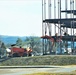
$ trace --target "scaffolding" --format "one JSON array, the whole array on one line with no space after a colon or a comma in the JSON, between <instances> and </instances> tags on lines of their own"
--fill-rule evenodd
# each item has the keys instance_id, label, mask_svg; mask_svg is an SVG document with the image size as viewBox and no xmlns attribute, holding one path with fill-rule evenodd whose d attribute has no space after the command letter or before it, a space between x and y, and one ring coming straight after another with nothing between
<instances>
[{"instance_id":1,"label":"scaffolding","mask_svg":"<svg viewBox=\"0 0 76 75\"><path fill-rule=\"evenodd\" d=\"M42 37L41 37L43 41L43 53L44 55L49 54L66 54L64 53L69 54L76 54L76 45L75 47L76 39L76 32L75 34L76 26L76 0L42 0ZM68 49L70 45L70 52Z\"/></svg>"}]
</instances>

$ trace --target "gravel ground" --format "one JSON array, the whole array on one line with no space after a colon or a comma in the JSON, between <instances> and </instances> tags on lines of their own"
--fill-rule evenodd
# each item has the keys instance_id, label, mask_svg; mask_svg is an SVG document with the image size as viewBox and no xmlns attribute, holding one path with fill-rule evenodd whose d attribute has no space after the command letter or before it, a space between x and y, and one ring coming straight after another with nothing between
<instances>
[{"instance_id":1,"label":"gravel ground","mask_svg":"<svg viewBox=\"0 0 76 75\"><path fill-rule=\"evenodd\" d=\"M34 65L34 68L2 68L4 69L0 68L0 75L16 75L29 74L33 73L44 72L57 73L64 73L64 72L68 73L72 72L70 73L76 73L76 72L73 71L76 71L76 65L72 65L74 66L54 66L50 67L52 66L47 66L47 68L44 67L42 68L37 67L39 68L36 67L36 69Z\"/></svg>"}]
</instances>

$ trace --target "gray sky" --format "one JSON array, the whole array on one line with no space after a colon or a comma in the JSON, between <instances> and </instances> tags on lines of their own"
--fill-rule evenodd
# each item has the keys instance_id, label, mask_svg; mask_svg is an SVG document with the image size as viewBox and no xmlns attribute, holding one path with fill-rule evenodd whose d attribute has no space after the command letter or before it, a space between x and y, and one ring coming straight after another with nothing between
<instances>
[{"instance_id":1,"label":"gray sky","mask_svg":"<svg viewBox=\"0 0 76 75\"><path fill-rule=\"evenodd\" d=\"M33 36L31 35L37 36L41 36L42 34L42 27L41 29L42 25L42 12L41 8L42 10L41 4L41 0L0 0L0 35L6 35L21 36Z\"/></svg>"}]
</instances>

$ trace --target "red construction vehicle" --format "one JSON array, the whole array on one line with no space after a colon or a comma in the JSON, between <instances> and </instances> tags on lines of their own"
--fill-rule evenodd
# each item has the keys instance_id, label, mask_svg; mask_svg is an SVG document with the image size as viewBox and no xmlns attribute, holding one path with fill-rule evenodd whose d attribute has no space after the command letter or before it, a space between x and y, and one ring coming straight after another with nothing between
<instances>
[{"instance_id":1,"label":"red construction vehicle","mask_svg":"<svg viewBox=\"0 0 76 75\"><path fill-rule=\"evenodd\" d=\"M20 57L29 56L33 55L30 53L32 53L32 49L29 48L28 50L20 47L14 47L16 46L9 48L11 49L11 53L10 51L9 56L14 57Z\"/></svg>"}]
</instances>

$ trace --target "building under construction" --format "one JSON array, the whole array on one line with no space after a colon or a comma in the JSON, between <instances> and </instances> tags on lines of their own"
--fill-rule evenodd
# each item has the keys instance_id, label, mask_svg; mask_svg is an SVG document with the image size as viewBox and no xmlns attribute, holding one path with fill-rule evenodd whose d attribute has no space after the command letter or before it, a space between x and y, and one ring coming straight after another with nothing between
<instances>
[{"instance_id":1,"label":"building under construction","mask_svg":"<svg viewBox=\"0 0 76 75\"><path fill-rule=\"evenodd\" d=\"M76 0L42 0L42 38L41 36L43 43L43 47L42 51L43 49L43 54L76 54L76 31L75 33L76 29Z\"/></svg>"}]
</instances>

